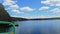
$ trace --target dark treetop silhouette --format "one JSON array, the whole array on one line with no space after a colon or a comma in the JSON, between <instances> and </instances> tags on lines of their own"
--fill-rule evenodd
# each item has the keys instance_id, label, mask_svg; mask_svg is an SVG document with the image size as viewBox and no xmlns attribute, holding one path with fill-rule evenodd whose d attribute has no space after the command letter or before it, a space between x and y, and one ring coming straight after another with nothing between
<instances>
[{"instance_id":1,"label":"dark treetop silhouette","mask_svg":"<svg viewBox=\"0 0 60 34\"><path fill-rule=\"evenodd\" d=\"M10 18L9 14L7 12L4 8L4 7L0 2L0 21L12 21L8 18Z\"/></svg>"}]
</instances>

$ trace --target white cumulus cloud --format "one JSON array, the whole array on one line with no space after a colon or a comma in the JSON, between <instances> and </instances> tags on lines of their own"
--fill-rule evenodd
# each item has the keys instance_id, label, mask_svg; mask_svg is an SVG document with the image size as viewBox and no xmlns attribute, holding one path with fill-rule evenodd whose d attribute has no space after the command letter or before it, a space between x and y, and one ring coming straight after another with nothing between
<instances>
[{"instance_id":1,"label":"white cumulus cloud","mask_svg":"<svg viewBox=\"0 0 60 34\"><path fill-rule=\"evenodd\" d=\"M16 10L20 8L19 7L16 3L18 1L8 0L4 0L3 5L5 6L9 6L9 9L12 9L10 10L16 13L16 14L21 13L19 10ZM8 10L7 8L6 10Z\"/></svg>"},{"instance_id":2,"label":"white cumulus cloud","mask_svg":"<svg viewBox=\"0 0 60 34\"><path fill-rule=\"evenodd\" d=\"M46 4L52 6L60 6L60 0L44 0L46 1L41 1L41 3Z\"/></svg>"},{"instance_id":3,"label":"white cumulus cloud","mask_svg":"<svg viewBox=\"0 0 60 34\"><path fill-rule=\"evenodd\" d=\"M48 10L50 8L47 6L42 6L42 7L38 9L40 10Z\"/></svg>"},{"instance_id":4,"label":"white cumulus cloud","mask_svg":"<svg viewBox=\"0 0 60 34\"><path fill-rule=\"evenodd\" d=\"M60 9L59 8L55 8L49 11L53 12L51 13L60 13Z\"/></svg>"},{"instance_id":5,"label":"white cumulus cloud","mask_svg":"<svg viewBox=\"0 0 60 34\"><path fill-rule=\"evenodd\" d=\"M19 9L22 11L33 11L35 9L28 7L23 7Z\"/></svg>"},{"instance_id":6,"label":"white cumulus cloud","mask_svg":"<svg viewBox=\"0 0 60 34\"><path fill-rule=\"evenodd\" d=\"M12 5L16 3L15 2L11 0L4 0L3 4L4 6L8 5Z\"/></svg>"},{"instance_id":7,"label":"white cumulus cloud","mask_svg":"<svg viewBox=\"0 0 60 34\"><path fill-rule=\"evenodd\" d=\"M22 13L18 10L11 10L17 14Z\"/></svg>"},{"instance_id":8,"label":"white cumulus cloud","mask_svg":"<svg viewBox=\"0 0 60 34\"><path fill-rule=\"evenodd\" d=\"M17 5L11 5L10 8L13 9L18 9L20 7Z\"/></svg>"}]
</instances>

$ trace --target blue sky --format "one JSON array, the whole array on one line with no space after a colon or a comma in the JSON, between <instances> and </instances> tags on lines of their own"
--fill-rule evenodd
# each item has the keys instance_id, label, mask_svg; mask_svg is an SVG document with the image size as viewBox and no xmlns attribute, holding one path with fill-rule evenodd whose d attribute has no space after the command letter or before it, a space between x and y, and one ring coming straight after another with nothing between
<instances>
[{"instance_id":1,"label":"blue sky","mask_svg":"<svg viewBox=\"0 0 60 34\"><path fill-rule=\"evenodd\" d=\"M0 3L3 3L4 6L7 11L10 15L10 16L14 17L18 17L29 18L43 18L56 17L60 17L60 0L0 0Z\"/></svg>"}]
</instances>

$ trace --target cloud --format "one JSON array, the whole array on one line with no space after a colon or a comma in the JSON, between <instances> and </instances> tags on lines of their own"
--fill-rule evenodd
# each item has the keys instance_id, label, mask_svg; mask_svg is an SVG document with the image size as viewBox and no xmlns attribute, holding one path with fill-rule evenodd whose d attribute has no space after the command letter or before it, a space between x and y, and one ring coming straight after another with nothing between
<instances>
[{"instance_id":1,"label":"cloud","mask_svg":"<svg viewBox=\"0 0 60 34\"><path fill-rule=\"evenodd\" d=\"M22 13L18 10L11 10L17 14Z\"/></svg>"},{"instance_id":2,"label":"cloud","mask_svg":"<svg viewBox=\"0 0 60 34\"><path fill-rule=\"evenodd\" d=\"M18 1L8 0L4 0L3 5L5 6L9 6L9 9L17 14L22 13L18 10L19 8L19 6L15 3ZM8 10L7 8L6 10Z\"/></svg>"},{"instance_id":3,"label":"cloud","mask_svg":"<svg viewBox=\"0 0 60 34\"><path fill-rule=\"evenodd\" d=\"M51 13L60 13L60 9L59 8L55 8L49 11L53 12Z\"/></svg>"},{"instance_id":4,"label":"cloud","mask_svg":"<svg viewBox=\"0 0 60 34\"><path fill-rule=\"evenodd\" d=\"M9 9L17 14L21 13L23 13L19 11L21 10L22 11L33 11L35 9L28 7L24 7L20 8L16 3L18 1L8 0L4 0L3 5L5 6L9 6L9 8L5 10L8 10Z\"/></svg>"},{"instance_id":5,"label":"cloud","mask_svg":"<svg viewBox=\"0 0 60 34\"><path fill-rule=\"evenodd\" d=\"M35 9L28 7L23 7L19 9L22 11L33 11Z\"/></svg>"},{"instance_id":6,"label":"cloud","mask_svg":"<svg viewBox=\"0 0 60 34\"><path fill-rule=\"evenodd\" d=\"M17 3L13 2L15 1L9 0L4 0L3 4L4 6L9 5L9 6Z\"/></svg>"},{"instance_id":7,"label":"cloud","mask_svg":"<svg viewBox=\"0 0 60 34\"><path fill-rule=\"evenodd\" d=\"M38 9L40 10L48 10L50 8L48 6L44 6L40 8Z\"/></svg>"},{"instance_id":8,"label":"cloud","mask_svg":"<svg viewBox=\"0 0 60 34\"><path fill-rule=\"evenodd\" d=\"M26 16L22 15L20 16L14 15L11 17L20 17L29 19L40 18L51 18L43 15L37 16Z\"/></svg>"},{"instance_id":9,"label":"cloud","mask_svg":"<svg viewBox=\"0 0 60 34\"><path fill-rule=\"evenodd\" d=\"M20 17L29 19L40 18L49 18L60 17L60 16L53 15L49 16L51 15L47 16L42 15L40 16L29 16L31 17L25 16L20 16L12 15L12 17L16 17L20 18Z\"/></svg>"},{"instance_id":10,"label":"cloud","mask_svg":"<svg viewBox=\"0 0 60 34\"><path fill-rule=\"evenodd\" d=\"M13 9L18 9L20 7L17 5L11 5L10 8Z\"/></svg>"},{"instance_id":11,"label":"cloud","mask_svg":"<svg viewBox=\"0 0 60 34\"><path fill-rule=\"evenodd\" d=\"M28 19L40 18L48 18L45 16L37 16L33 17L29 17Z\"/></svg>"},{"instance_id":12,"label":"cloud","mask_svg":"<svg viewBox=\"0 0 60 34\"><path fill-rule=\"evenodd\" d=\"M46 1L41 1L41 3L52 6L60 6L60 0L44 0Z\"/></svg>"}]
</instances>

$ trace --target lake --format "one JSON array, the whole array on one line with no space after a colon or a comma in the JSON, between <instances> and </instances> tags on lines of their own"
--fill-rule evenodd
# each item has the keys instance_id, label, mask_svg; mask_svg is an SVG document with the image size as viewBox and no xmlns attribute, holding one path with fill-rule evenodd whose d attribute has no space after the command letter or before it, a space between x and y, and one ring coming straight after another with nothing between
<instances>
[{"instance_id":1,"label":"lake","mask_svg":"<svg viewBox=\"0 0 60 34\"><path fill-rule=\"evenodd\" d=\"M19 26L15 28L17 29L16 30L17 34L60 34L60 20L31 20L29 21L18 21Z\"/></svg>"}]
</instances>

